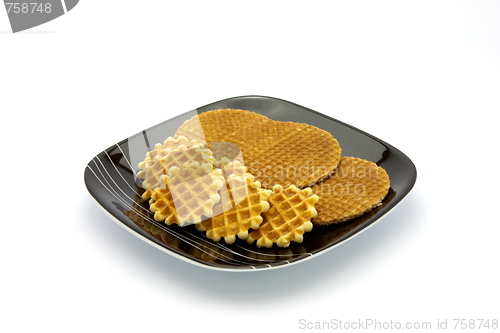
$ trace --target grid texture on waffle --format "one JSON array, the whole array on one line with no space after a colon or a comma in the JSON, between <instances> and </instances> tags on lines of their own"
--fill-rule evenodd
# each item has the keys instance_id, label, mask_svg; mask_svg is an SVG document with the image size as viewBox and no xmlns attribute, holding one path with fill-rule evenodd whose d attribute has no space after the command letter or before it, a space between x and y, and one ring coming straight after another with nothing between
<instances>
[{"instance_id":1,"label":"grid texture on waffle","mask_svg":"<svg viewBox=\"0 0 500 333\"><path fill-rule=\"evenodd\" d=\"M318 213L316 217L312 219L313 224L322 225L343 222L361 215L380 205L382 201L389 191L390 185L389 177L386 171L372 162L360 158L348 157L342 157L338 166L334 174L322 182L311 187L314 194L318 195L321 199L316 206Z\"/></svg>"},{"instance_id":2,"label":"grid texture on waffle","mask_svg":"<svg viewBox=\"0 0 500 333\"><path fill-rule=\"evenodd\" d=\"M263 221L259 228L253 231L248 235L247 242L252 243L256 241L256 246L270 248L274 243L281 247L288 247L292 241L299 243L303 241L303 234L312 230L311 218L315 217L317 213L314 206L318 202L319 198L317 195L313 195L310 188L300 189L292 185L285 189L279 185L275 185L269 199L271 207L268 211L263 213Z\"/></svg>"},{"instance_id":3,"label":"grid texture on waffle","mask_svg":"<svg viewBox=\"0 0 500 333\"><path fill-rule=\"evenodd\" d=\"M165 185L165 189L157 189L152 192L150 203L150 210L155 213L154 218L158 221L165 221L166 225L175 223L181 226L194 223L198 223L207 218L213 216L213 206L220 201L219 191L225 183L220 169L212 169L212 165L206 164L201 165L195 161L189 164L184 164L182 168L175 166L168 170L169 177L165 176L162 177Z\"/></svg>"},{"instance_id":4,"label":"grid texture on waffle","mask_svg":"<svg viewBox=\"0 0 500 333\"><path fill-rule=\"evenodd\" d=\"M155 163L155 161L159 160L163 158L173 150L181 146L184 146L188 148L196 145L200 146L200 143L195 140L189 139L184 136L180 136L176 138L169 137L165 140L163 144L157 143L153 150L147 152L145 159L138 164L139 169L142 169L138 173L139 178L145 178L145 170Z\"/></svg>"},{"instance_id":5,"label":"grid texture on waffle","mask_svg":"<svg viewBox=\"0 0 500 333\"><path fill-rule=\"evenodd\" d=\"M254 175L264 188L272 189L277 184L284 186L294 185L300 188L307 187L322 180L330 175L335 169L340 159L341 153L341 147L335 138L328 132L313 126L301 123L276 121L270 119L264 116L248 111L232 109L221 109L202 113L186 121L176 132L176 136L184 136L206 144L212 149L217 159L226 157L232 160L238 160L248 166L248 172Z\"/></svg>"},{"instance_id":6,"label":"grid texture on waffle","mask_svg":"<svg viewBox=\"0 0 500 333\"><path fill-rule=\"evenodd\" d=\"M214 211L217 215L196 225L197 230L206 232L207 237L217 242L224 238L226 243L231 244L238 238L243 239L247 239L249 229L257 229L263 220L261 214L269 209L268 199L272 191L261 189L260 183L256 182L251 174L247 174L242 177L235 174L230 174L227 178L226 188L221 191L221 201L214 207Z\"/></svg>"},{"instance_id":7,"label":"grid texture on waffle","mask_svg":"<svg viewBox=\"0 0 500 333\"><path fill-rule=\"evenodd\" d=\"M165 156L160 159L157 155L157 160L150 166L144 170L142 187L147 190L164 187L164 183L161 178L166 175L168 178L168 170L175 166L181 168L185 165L195 162L199 164L199 165L208 164L212 165L213 161L212 153L209 149L198 146L200 145L195 145L189 148L183 145L172 149ZM146 191L145 193L150 193L150 191ZM206 171L211 173L211 170Z\"/></svg>"},{"instance_id":8,"label":"grid texture on waffle","mask_svg":"<svg viewBox=\"0 0 500 333\"><path fill-rule=\"evenodd\" d=\"M245 176L249 175L253 177L253 175L247 173L248 168L239 161L234 161L224 160L218 164L218 167L222 170L225 180L226 178L226 183L229 176L234 175L241 177L245 177Z\"/></svg>"},{"instance_id":9,"label":"grid texture on waffle","mask_svg":"<svg viewBox=\"0 0 500 333\"><path fill-rule=\"evenodd\" d=\"M265 188L272 188L276 183L285 187L292 185L302 188L307 187L329 176L337 166L341 156L341 148L338 142L330 133L310 125L299 123L290 122L268 121L263 125L247 127L227 137L226 140L236 143L240 147L243 159L248 169Z\"/></svg>"},{"instance_id":10,"label":"grid texture on waffle","mask_svg":"<svg viewBox=\"0 0 500 333\"><path fill-rule=\"evenodd\" d=\"M249 111L236 109L221 109L204 112L185 121L176 131L175 137L184 136L196 140L201 143L218 142L226 142L225 137L234 133L242 128L267 121L267 117Z\"/></svg>"},{"instance_id":11,"label":"grid texture on waffle","mask_svg":"<svg viewBox=\"0 0 500 333\"><path fill-rule=\"evenodd\" d=\"M161 222L162 221L169 225L175 224L179 224L176 207L173 201L171 191L167 184L164 189L157 189L153 190L150 196L150 209L154 214L154 219Z\"/></svg>"}]
</instances>

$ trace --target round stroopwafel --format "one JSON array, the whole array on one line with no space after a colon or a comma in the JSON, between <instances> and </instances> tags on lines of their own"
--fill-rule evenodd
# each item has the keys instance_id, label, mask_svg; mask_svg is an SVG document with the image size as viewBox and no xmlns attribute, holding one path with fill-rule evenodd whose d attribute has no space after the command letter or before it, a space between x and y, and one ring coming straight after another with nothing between
<instances>
[{"instance_id":1,"label":"round stroopwafel","mask_svg":"<svg viewBox=\"0 0 500 333\"><path fill-rule=\"evenodd\" d=\"M275 243L280 247L288 247L292 241L299 243L303 242L303 234L312 230L313 225L310 220L317 215L315 205L319 199L317 195L313 195L311 188L300 189L292 185L285 189L279 185L275 185L269 198L269 202L271 206L268 211L263 213L263 221L259 228L253 231L248 235L247 242L251 244L255 241L257 246L270 248Z\"/></svg>"},{"instance_id":2,"label":"round stroopwafel","mask_svg":"<svg viewBox=\"0 0 500 333\"><path fill-rule=\"evenodd\" d=\"M201 113L185 121L176 131L175 137L184 136L202 143L219 142L225 142L226 137L243 128L269 120L268 118L259 114L245 110L233 109L219 109Z\"/></svg>"},{"instance_id":3,"label":"round stroopwafel","mask_svg":"<svg viewBox=\"0 0 500 333\"><path fill-rule=\"evenodd\" d=\"M316 206L318 214L312 221L315 225L324 225L343 222L362 215L367 212L380 205L382 201L389 191L390 185L389 177L386 171L372 162L363 159L350 157L342 157L338 166L334 174L322 182L311 187L313 193L319 196L320 200Z\"/></svg>"},{"instance_id":4,"label":"round stroopwafel","mask_svg":"<svg viewBox=\"0 0 500 333\"><path fill-rule=\"evenodd\" d=\"M274 121L270 120L250 127L241 127L239 131L228 136L225 140L237 144L241 149L243 161L248 168L248 172L254 175L257 181L261 182L263 187L271 189L275 185L281 185L285 187L292 185L302 188L310 186L329 176L337 166L341 156L341 147L335 138L328 132L313 126L301 123Z\"/></svg>"}]
</instances>

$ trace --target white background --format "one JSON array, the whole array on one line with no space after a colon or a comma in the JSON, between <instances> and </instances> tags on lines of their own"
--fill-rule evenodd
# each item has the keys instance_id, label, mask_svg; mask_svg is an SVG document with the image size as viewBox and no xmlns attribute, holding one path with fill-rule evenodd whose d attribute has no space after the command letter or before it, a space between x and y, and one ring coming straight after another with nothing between
<instances>
[{"instance_id":1,"label":"white background","mask_svg":"<svg viewBox=\"0 0 500 333\"><path fill-rule=\"evenodd\" d=\"M0 332L171 332L175 329L216 329L222 331L302 331L300 322L351 321L371 319L383 322L428 322L448 321L448 332L455 326L453 319L500 319L499 229L498 112L500 108L500 2L496 1L254 1L82 1L65 16L22 33L12 35L6 13L0 9L0 94L3 197L0 234ZM255 93L285 99L334 117L385 140L406 153L417 166L418 178L414 189L393 212L370 229L333 250L296 266L260 272L230 273L204 269L169 256L128 233L101 211L88 193L82 180L86 164L100 151L129 136L169 118L220 99Z\"/></svg>"}]
</instances>

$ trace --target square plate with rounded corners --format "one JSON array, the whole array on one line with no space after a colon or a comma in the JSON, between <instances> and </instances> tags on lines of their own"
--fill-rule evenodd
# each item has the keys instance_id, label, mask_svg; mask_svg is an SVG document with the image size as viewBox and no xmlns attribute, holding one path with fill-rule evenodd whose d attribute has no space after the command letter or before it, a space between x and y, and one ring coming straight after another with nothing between
<instances>
[{"instance_id":1,"label":"square plate with rounded corners","mask_svg":"<svg viewBox=\"0 0 500 333\"><path fill-rule=\"evenodd\" d=\"M284 100L261 96L241 96L227 99L213 103L175 117L136 134L112 146L95 156L87 165L84 176L87 189L101 207L106 212L123 227L145 241L174 256L194 264L207 268L230 271L250 271L282 267L300 262L325 252L348 240L380 219L393 209L411 190L416 180L416 168L410 159L399 150L381 140L351 126L307 108ZM186 120L200 113L211 110L224 108L241 109L252 111L266 116L274 120L300 122L316 126L333 134L342 147L342 155L363 158L376 163L385 169L390 176L391 187L387 196L380 206L368 213L350 221L334 225L314 227L312 231L305 235L303 243L293 243L287 248L258 248L255 244L251 245L238 239L234 244L215 243L196 230L193 225L185 227L167 226L154 220L146 202L140 200L140 194L144 191L141 187L141 182L137 177L138 164L153 147L175 133L176 129Z\"/></svg>"}]
</instances>

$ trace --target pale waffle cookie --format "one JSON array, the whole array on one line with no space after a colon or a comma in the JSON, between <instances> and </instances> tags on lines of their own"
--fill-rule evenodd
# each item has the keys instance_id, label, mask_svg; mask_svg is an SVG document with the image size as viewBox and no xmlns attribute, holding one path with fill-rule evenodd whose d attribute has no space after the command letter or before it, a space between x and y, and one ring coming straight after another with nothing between
<instances>
[{"instance_id":1,"label":"pale waffle cookie","mask_svg":"<svg viewBox=\"0 0 500 333\"><path fill-rule=\"evenodd\" d=\"M220 169L213 169L212 164L205 164L201 165L196 162L184 164L182 168L175 166L168 170L168 177L165 175L161 177L165 184L165 189L157 189L152 192L150 203L150 208L154 215L155 220L162 221L169 225L175 223L181 226L194 223L200 223L202 220L213 216L213 208L220 200L219 190L223 187L225 183Z\"/></svg>"},{"instance_id":2,"label":"pale waffle cookie","mask_svg":"<svg viewBox=\"0 0 500 333\"><path fill-rule=\"evenodd\" d=\"M235 175L240 177L244 177L247 173L248 168L239 161L238 160L232 161L226 160L228 159L224 159L221 161L217 161L216 163L216 167L220 168L222 171L225 179L227 180L230 175Z\"/></svg>"},{"instance_id":3,"label":"pale waffle cookie","mask_svg":"<svg viewBox=\"0 0 500 333\"><path fill-rule=\"evenodd\" d=\"M145 159L139 163L138 167L141 169L138 173L139 178L145 179L145 170L149 167L154 164L154 162L164 157L174 149L178 148L180 146L184 146L188 148L196 145L200 146L200 143L198 141L189 139L184 136L180 136L176 138L170 136L165 140L163 144L157 143L154 148L154 149L146 153Z\"/></svg>"},{"instance_id":4,"label":"pale waffle cookie","mask_svg":"<svg viewBox=\"0 0 500 333\"><path fill-rule=\"evenodd\" d=\"M232 244L238 238L243 239L247 239L249 229L257 229L262 222L262 213L268 211L269 207L268 199L272 191L261 189L260 183L256 182L251 174L247 174L242 177L235 174L230 174L227 178L227 191L221 191L221 201L214 207L214 211L220 214L204 221L196 225L197 230L205 232L207 237L218 243L223 238L227 244Z\"/></svg>"},{"instance_id":5,"label":"pale waffle cookie","mask_svg":"<svg viewBox=\"0 0 500 333\"><path fill-rule=\"evenodd\" d=\"M319 199L318 195L313 195L311 188L300 189L292 185L285 189L279 185L275 185L269 198L269 202L271 206L268 211L263 213L263 221L259 228L251 232L246 241L251 244L255 241L257 246L270 248L274 243L281 247L288 247L292 241L299 243L303 242L303 234L312 230L313 225L310 220L317 215L315 205Z\"/></svg>"},{"instance_id":6,"label":"pale waffle cookie","mask_svg":"<svg viewBox=\"0 0 500 333\"><path fill-rule=\"evenodd\" d=\"M219 109L210 111L203 112L185 121L176 131L175 137L184 136L202 143L217 142L225 142L226 137L243 128L269 120L267 117L249 111L236 109Z\"/></svg>"},{"instance_id":7,"label":"pale waffle cookie","mask_svg":"<svg viewBox=\"0 0 500 333\"><path fill-rule=\"evenodd\" d=\"M302 188L307 187L328 177L335 169L340 159L341 147L335 138L328 132L313 126L301 123L273 121L269 121L248 127L241 127L239 131L227 137L226 140L235 143L240 147L245 164L248 168L248 172L254 175L264 188L271 188L278 184L286 187L292 185Z\"/></svg>"},{"instance_id":8,"label":"pale waffle cookie","mask_svg":"<svg viewBox=\"0 0 500 333\"><path fill-rule=\"evenodd\" d=\"M316 206L318 213L316 217L312 219L313 224L318 225L324 225L343 222L362 215L367 212L380 205L382 201L388 193L390 186L389 176L385 170L374 163L363 159L350 157L342 157L338 166L334 174L326 180L311 187L314 194L318 195L321 199Z\"/></svg>"},{"instance_id":9,"label":"pale waffle cookie","mask_svg":"<svg viewBox=\"0 0 500 333\"><path fill-rule=\"evenodd\" d=\"M224 157L221 159L214 158L214 167L218 168L222 168L231 163L231 162L232 161L225 157ZM246 170L245 168L245 172L246 174Z\"/></svg>"},{"instance_id":10,"label":"pale waffle cookie","mask_svg":"<svg viewBox=\"0 0 500 333\"><path fill-rule=\"evenodd\" d=\"M142 187L146 190L143 195L143 199L148 199L151 194L151 190L158 188L164 188L164 183L161 178L165 175L169 176L166 171L175 166L181 168L186 164L190 164L194 162L198 163L199 165L208 164L213 165L213 159L212 154L209 149L198 146L200 145L195 145L189 148L183 145L176 148L169 149L168 153L161 159L159 154L154 163L144 170ZM211 172L211 168L206 171Z\"/></svg>"}]
</instances>

